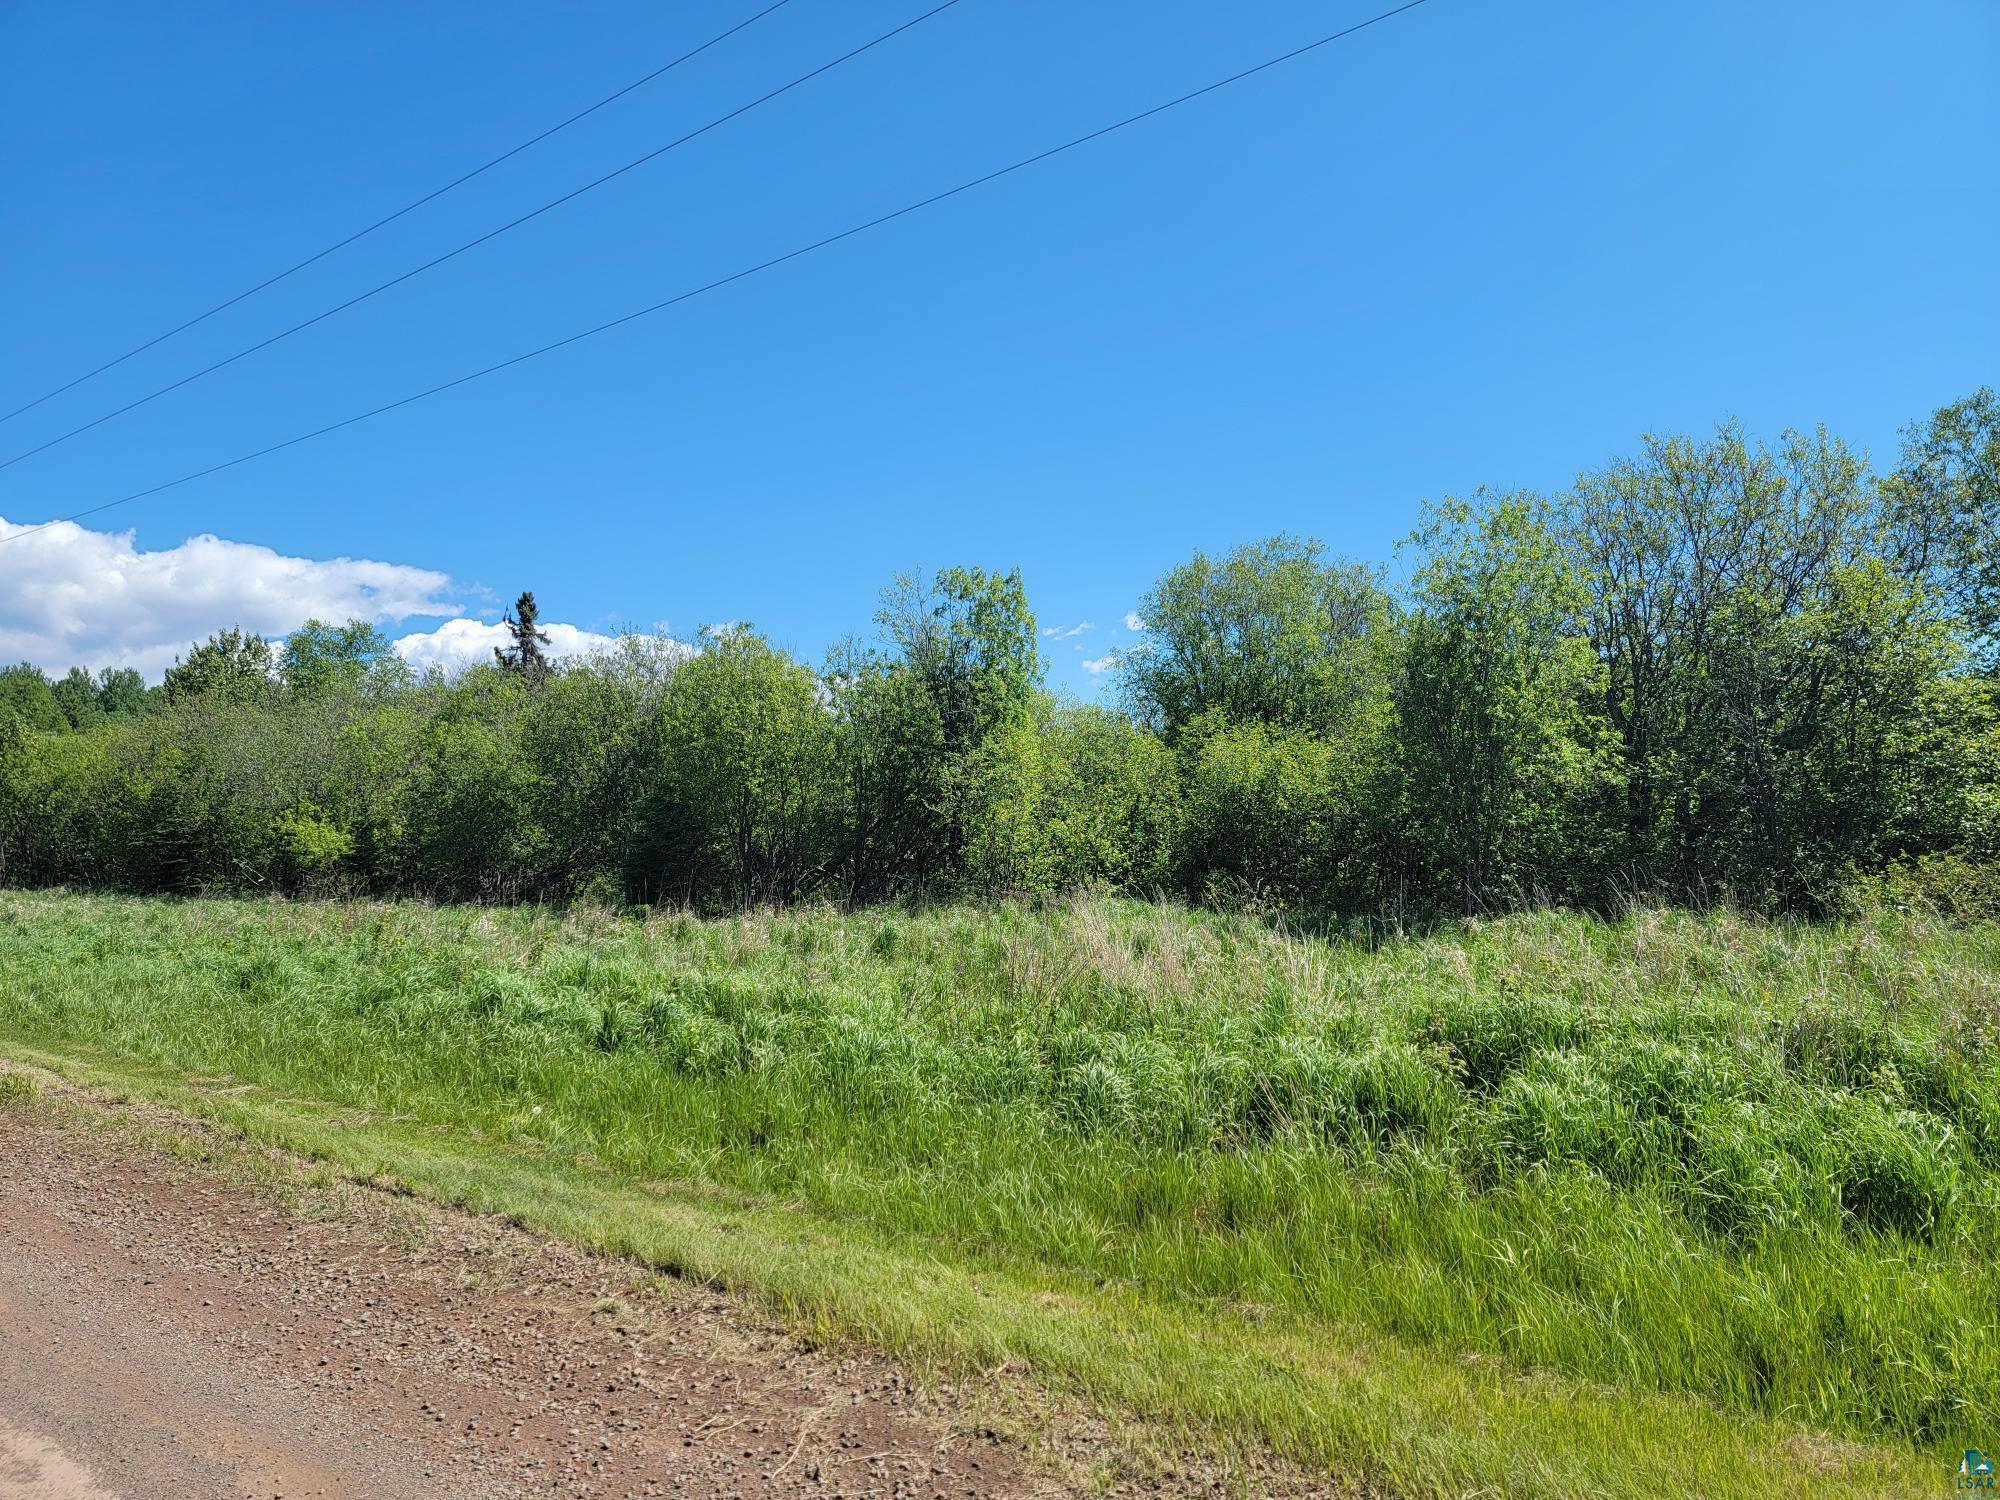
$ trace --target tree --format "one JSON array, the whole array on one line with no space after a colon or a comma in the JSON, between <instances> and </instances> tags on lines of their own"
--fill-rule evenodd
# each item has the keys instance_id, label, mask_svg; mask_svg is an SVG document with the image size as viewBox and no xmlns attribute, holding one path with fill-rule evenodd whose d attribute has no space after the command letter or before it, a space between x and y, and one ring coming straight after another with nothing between
<instances>
[{"instance_id":1,"label":"tree","mask_svg":"<svg viewBox=\"0 0 2000 1500\"><path fill-rule=\"evenodd\" d=\"M520 594L512 611L502 617L513 644L504 648L495 648L495 658L500 667L517 675L532 686L538 686L548 678L554 668L542 648L550 643L549 635L538 628L538 606L531 590Z\"/></svg>"},{"instance_id":2,"label":"tree","mask_svg":"<svg viewBox=\"0 0 2000 1500\"><path fill-rule=\"evenodd\" d=\"M98 678L98 702L105 715L113 718L152 712L160 695L158 690L148 688L139 672L130 668L106 668L100 670Z\"/></svg>"},{"instance_id":3,"label":"tree","mask_svg":"<svg viewBox=\"0 0 2000 1500\"><path fill-rule=\"evenodd\" d=\"M837 759L846 802L846 840L841 862L850 896L873 899L920 888L938 873L950 815L944 725L937 705L922 680L896 657L849 643L834 650L824 679L834 714Z\"/></svg>"},{"instance_id":4,"label":"tree","mask_svg":"<svg viewBox=\"0 0 2000 1500\"><path fill-rule=\"evenodd\" d=\"M1899 569L1928 587L1963 624L1988 670L2000 664L2000 395L1985 387L1969 397L1938 409L1927 422L1907 428L1901 464L1881 485L1892 537L1892 557Z\"/></svg>"},{"instance_id":5,"label":"tree","mask_svg":"<svg viewBox=\"0 0 2000 1500\"><path fill-rule=\"evenodd\" d=\"M1605 670L1603 708L1623 743L1626 795L1622 861L1637 881L1693 896L1723 885L1764 892L1791 858L1781 847L1780 787L1801 747L1798 729L1785 729L1787 705L1806 660L1799 654L1799 622L1830 601L1843 574L1883 549L1881 510L1862 459L1827 433L1787 433L1775 451L1751 440L1732 423L1709 439L1649 438L1641 454L1582 477L1564 503L1564 533L1582 563L1586 628Z\"/></svg>"},{"instance_id":6,"label":"tree","mask_svg":"<svg viewBox=\"0 0 2000 1500\"><path fill-rule=\"evenodd\" d=\"M402 862L421 890L443 898L465 900L515 900L539 896L542 837L532 813L536 794L534 771L519 751L515 721L522 695L517 687L505 693L466 692L462 687L450 709L425 726L419 760L405 786L401 823Z\"/></svg>"},{"instance_id":7,"label":"tree","mask_svg":"<svg viewBox=\"0 0 2000 1500\"><path fill-rule=\"evenodd\" d=\"M963 873L968 799L962 784L969 758L990 740L1025 722L1042 672L1035 621L1018 570L1000 574L975 567L942 569L929 582L916 575L900 575L884 593L877 619L884 645L872 650L850 644L836 652L828 664L827 687L838 729L838 747L849 801L847 846L843 859L853 894L869 898L954 882Z\"/></svg>"},{"instance_id":8,"label":"tree","mask_svg":"<svg viewBox=\"0 0 2000 1500\"><path fill-rule=\"evenodd\" d=\"M110 881L131 885L120 853L131 846L134 829L119 796L105 737L98 734L31 734L11 711L0 708L0 877L12 883L90 883Z\"/></svg>"},{"instance_id":9,"label":"tree","mask_svg":"<svg viewBox=\"0 0 2000 1500\"><path fill-rule=\"evenodd\" d=\"M629 647L623 655L558 674L539 692L529 695L519 721L521 753L533 769L534 815L543 835L549 883L554 894L568 896L594 889L613 896L633 829L634 810L648 774L672 774L647 760L659 707L653 670L666 663L637 660Z\"/></svg>"},{"instance_id":10,"label":"tree","mask_svg":"<svg viewBox=\"0 0 2000 1500\"><path fill-rule=\"evenodd\" d=\"M1058 889L1099 882L1152 895L1168 885L1179 826L1179 795L1172 755L1154 735L1122 714L1095 705L1055 704L1034 719L1042 745L1042 775L1037 812L1046 837L1051 881Z\"/></svg>"},{"instance_id":11,"label":"tree","mask_svg":"<svg viewBox=\"0 0 2000 1500\"><path fill-rule=\"evenodd\" d=\"M994 894L1063 890L1098 884L1150 890L1166 884L1174 829L1175 785L1171 755L1156 738L1118 713L1100 707L1061 703L1039 693L1027 714L997 731L968 756L957 783L960 821L967 831L964 878L971 889Z\"/></svg>"},{"instance_id":12,"label":"tree","mask_svg":"<svg viewBox=\"0 0 2000 1500\"><path fill-rule=\"evenodd\" d=\"M378 664L394 660L391 642L370 622L356 618L339 627L331 625L311 618L286 638L279 654L281 680L289 691L298 696L318 697L338 687L358 686Z\"/></svg>"},{"instance_id":13,"label":"tree","mask_svg":"<svg viewBox=\"0 0 2000 1500\"><path fill-rule=\"evenodd\" d=\"M233 627L216 633L166 670L163 694L170 705L209 696L236 702L251 702L268 696L272 683L273 653L269 642Z\"/></svg>"},{"instance_id":14,"label":"tree","mask_svg":"<svg viewBox=\"0 0 2000 1500\"><path fill-rule=\"evenodd\" d=\"M0 716L10 715L27 731L60 731L71 726L57 695L44 672L30 663L25 662L0 670Z\"/></svg>"},{"instance_id":15,"label":"tree","mask_svg":"<svg viewBox=\"0 0 2000 1500\"><path fill-rule=\"evenodd\" d=\"M1358 915L1387 902L1435 915L1549 899L1607 906L1631 891L1812 910L1878 882L1986 910L2000 853L2000 588L1993 535L2000 401L1981 391L1914 428L1898 470L1884 478L1823 431L1761 444L1731 424L1704 436L1654 439L1555 498L1485 493L1427 511L1407 591L1392 599L1378 575L1282 535L1172 569L1144 601L1152 629L1120 668L1128 712L1063 703L1044 690L1036 624L1019 573L960 567L894 581L869 644L843 646L816 673L746 628L710 630L698 650L660 637L557 673L532 594L522 593L494 663L415 680L371 624L307 621L280 648L235 629L194 646L154 691L130 668L50 679L32 665L0 670L0 878L182 891L367 891L468 899L658 898L716 909L838 895L864 900L1112 886Z\"/></svg>"},{"instance_id":16,"label":"tree","mask_svg":"<svg viewBox=\"0 0 2000 1500\"><path fill-rule=\"evenodd\" d=\"M1346 725L1361 704L1382 691L1391 602L1373 572L1359 565L1328 561L1320 542L1280 536L1242 547L1217 560L1201 553L1160 579L1140 609L1148 632L1142 644L1125 654L1118 667L1121 692L1137 717L1172 740L1203 715L1218 713L1230 723L1259 722L1329 735Z\"/></svg>"},{"instance_id":17,"label":"tree","mask_svg":"<svg viewBox=\"0 0 2000 1500\"><path fill-rule=\"evenodd\" d=\"M70 729L84 730L102 720L104 715L96 684L86 668L79 666L71 668L64 678L54 684L52 691L58 705Z\"/></svg>"},{"instance_id":18,"label":"tree","mask_svg":"<svg viewBox=\"0 0 2000 1500\"><path fill-rule=\"evenodd\" d=\"M673 673L657 724L655 775L640 811L627 887L644 899L671 898L706 907L733 905L742 908L792 900L825 875L836 845L839 816L832 720L815 674L747 628L706 632L703 650Z\"/></svg>"},{"instance_id":19,"label":"tree","mask_svg":"<svg viewBox=\"0 0 2000 1500\"><path fill-rule=\"evenodd\" d=\"M1837 572L1813 604L1788 623L1784 655L1793 666L1781 688L1777 711L1771 864L1787 898L1822 904L1856 873L1901 856L1920 855L1955 842L1967 823L1964 792L1981 781L1975 758L1985 739L1983 716L1964 689L1985 684L1960 681L1956 668L1964 655L1933 595L1874 556Z\"/></svg>"},{"instance_id":20,"label":"tree","mask_svg":"<svg viewBox=\"0 0 2000 1500\"><path fill-rule=\"evenodd\" d=\"M1537 497L1515 493L1433 506L1416 538L1424 558L1415 576L1395 699L1399 810L1409 878L1421 901L1452 904L1468 914L1545 894L1592 894L1602 852L1596 837L1617 782L1616 742L1602 716L1605 672L1592 651L1582 620L1588 598L1568 552L1554 533L1549 507Z\"/></svg>"},{"instance_id":21,"label":"tree","mask_svg":"<svg viewBox=\"0 0 2000 1500\"><path fill-rule=\"evenodd\" d=\"M938 711L946 756L961 754L980 743L987 735L1024 714L1042 672L1035 622L1019 572L991 573L983 569L955 567L941 570L928 586L915 575L901 575L886 593L877 620L899 651L902 665L917 678Z\"/></svg>"}]
</instances>

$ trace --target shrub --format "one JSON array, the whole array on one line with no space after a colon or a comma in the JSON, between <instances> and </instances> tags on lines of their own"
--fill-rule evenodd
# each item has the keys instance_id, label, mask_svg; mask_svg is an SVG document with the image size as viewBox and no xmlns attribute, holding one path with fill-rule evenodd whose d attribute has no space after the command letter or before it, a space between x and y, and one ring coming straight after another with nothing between
<instances>
[{"instance_id":1,"label":"shrub","mask_svg":"<svg viewBox=\"0 0 2000 1500\"><path fill-rule=\"evenodd\" d=\"M1187 889L1237 900L1267 894L1283 904L1332 907L1351 904L1367 880L1353 863L1368 856L1362 752L1355 740L1335 741L1260 723L1232 725L1210 716L1190 727L1182 747L1184 795L1180 847L1181 882Z\"/></svg>"},{"instance_id":2,"label":"shrub","mask_svg":"<svg viewBox=\"0 0 2000 1500\"><path fill-rule=\"evenodd\" d=\"M1877 907L1935 915L1960 921L2000 916L2000 880L1996 880L1992 865L1955 851L1940 851L1894 862L1876 874L1855 881L1851 905L1862 912Z\"/></svg>"},{"instance_id":3,"label":"shrub","mask_svg":"<svg viewBox=\"0 0 2000 1500\"><path fill-rule=\"evenodd\" d=\"M322 889L327 886L340 863L352 855L355 847L352 834L331 821L318 809L308 803L279 817L276 830L281 855L287 866L286 885L293 889Z\"/></svg>"}]
</instances>

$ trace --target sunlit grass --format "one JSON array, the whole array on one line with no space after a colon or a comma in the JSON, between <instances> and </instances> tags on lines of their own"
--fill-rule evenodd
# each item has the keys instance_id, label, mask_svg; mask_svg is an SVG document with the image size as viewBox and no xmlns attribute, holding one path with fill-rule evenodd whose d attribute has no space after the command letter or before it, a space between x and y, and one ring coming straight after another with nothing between
<instances>
[{"instance_id":1,"label":"sunlit grass","mask_svg":"<svg viewBox=\"0 0 2000 1500\"><path fill-rule=\"evenodd\" d=\"M861 914L822 911L725 921L408 906L143 901L55 894L0 897L0 1035L264 1084L287 1094L627 1177L715 1185L876 1241L1080 1279L1166 1304L1334 1330L1640 1392L1694 1395L1745 1416L1942 1449L1999 1432L2000 929L1895 918L1817 928L1648 911L1615 923L1545 913L1375 947L1285 934L1255 920L1124 901Z\"/></svg>"}]
</instances>

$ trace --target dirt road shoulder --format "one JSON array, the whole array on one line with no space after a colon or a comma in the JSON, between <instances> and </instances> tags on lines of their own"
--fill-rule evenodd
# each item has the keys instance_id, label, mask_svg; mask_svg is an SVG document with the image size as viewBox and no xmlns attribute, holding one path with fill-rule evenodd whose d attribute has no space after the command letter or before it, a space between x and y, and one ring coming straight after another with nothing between
<instances>
[{"instance_id":1,"label":"dirt road shoulder","mask_svg":"<svg viewBox=\"0 0 2000 1500\"><path fill-rule=\"evenodd\" d=\"M908 1376L886 1360L807 1348L716 1293L531 1237L510 1227L345 1182L298 1162L176 1131L42 1088L0 1106L0 1497L149 1500L154 1496L496 1497L518 1495L1026 1495L1059 1487L1028 1455L988 1433L942 1389L919 1396Z\"/></svg>"}]
</instances>

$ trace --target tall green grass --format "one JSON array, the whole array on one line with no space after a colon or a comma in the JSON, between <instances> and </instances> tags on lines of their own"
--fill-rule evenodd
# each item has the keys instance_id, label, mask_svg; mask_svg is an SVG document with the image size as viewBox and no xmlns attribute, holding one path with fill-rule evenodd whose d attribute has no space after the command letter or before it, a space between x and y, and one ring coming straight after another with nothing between
<instances>
[{"instance_id":1,"label":"tall green grass","mask_svg":"<svg viewBox=\"0 0 2000 1500\"><path fill-rule=\"evenodd\" d=\"M302 905L11 894L0 898L0 1034L220 1076L635 1176L707 1182L881 1237L1075 1273L1149 1297L1271 1313L1626 1389L1695 1395L1747 1414L1937 1448L1991 1441L2000 1419L2000 925L1949 926L1898 915L1825 928L1647 911L1613 923L1555 914L1516 917L1379 948L1281 933L1253 919L1120 901L859 915L827 911L724 921L360 904Z\"/></svg>"}]
</instances>

